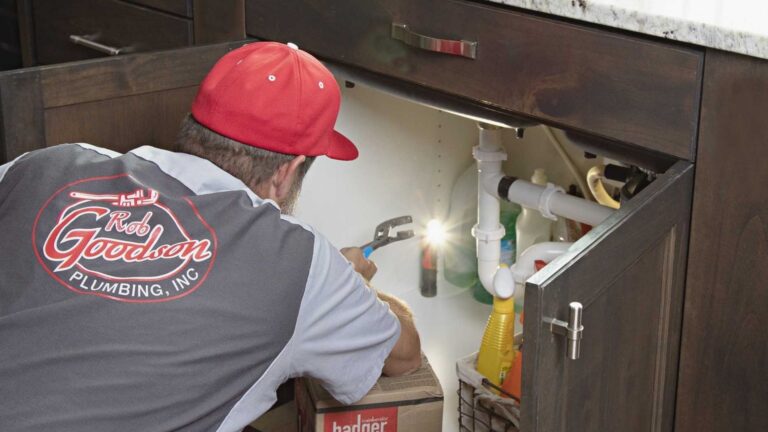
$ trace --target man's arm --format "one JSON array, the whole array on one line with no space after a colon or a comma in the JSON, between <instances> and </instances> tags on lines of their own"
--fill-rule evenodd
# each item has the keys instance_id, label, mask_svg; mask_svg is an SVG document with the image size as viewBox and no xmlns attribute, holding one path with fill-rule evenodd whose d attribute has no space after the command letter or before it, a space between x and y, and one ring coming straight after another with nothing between
<instances>
[{"instance_id":1,"label":"man's arm","mask_svg":"<svg viewBox=\"0 0 768 432\"><path fill-rule=\"evenodd\" d=\"M377 295L379 299L389 304L391 310L397 317L400 323L401 330L399 338L386 360L382 371L384 375L391 376L403 375L418 369L421 365L421 349L419 336L413 321L412 313L406 304L395 297L376 290ZM364 258L362 251L358 248L345 248L340 251L353 265L356 271L368 281L374 276L377 270L375 263Z\"/></svg>"},{"instance_id":2,"label":"man's arm","mask_svg":"<svg viewBox=\"0 0 768 432\"><path fill-rule=\"evenodd\" d=\"M377 296L383 301L389 304L390 308L400 321L401 331L399 338L391 352L386 360L382 371L384 375L391 376L397 376L409 373L417 369L421 366L421 352L420 339L414 324L412 314L410 310L405 303L393 296L377 291Z\"/></svg>"}]
</instances>

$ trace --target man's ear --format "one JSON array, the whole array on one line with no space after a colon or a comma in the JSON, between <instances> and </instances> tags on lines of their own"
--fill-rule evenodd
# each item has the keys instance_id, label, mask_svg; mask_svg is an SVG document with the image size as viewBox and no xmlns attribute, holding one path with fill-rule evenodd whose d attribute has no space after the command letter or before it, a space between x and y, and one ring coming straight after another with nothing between
<instances>
[{"instance_id":1,"label":"man's ear","mask_svg":"<svg viewBox=\"0 0 768 432\"><path fill-rule=\"evenodd\" d=\"M302 155L295 157L290 161L280 166L280 167L271 178L272 189L275 197L278 202L283 201L290 193L294 182L298 173L299 167L306 161L306 157Z\"/></svg>"}]
</instances>

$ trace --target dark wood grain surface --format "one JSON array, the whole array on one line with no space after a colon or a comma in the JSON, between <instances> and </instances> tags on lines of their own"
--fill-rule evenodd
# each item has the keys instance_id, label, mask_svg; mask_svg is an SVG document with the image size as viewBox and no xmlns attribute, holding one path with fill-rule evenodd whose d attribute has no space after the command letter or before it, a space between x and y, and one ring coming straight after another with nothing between
<instances>
[{"instance_id":1,"label":"dark wood grain surface","mask_svg":"<svg viewBox=\"0 0 768 432\"><path fill-rule=\"evenodd\" d=\"M768 139L768 61L713 50L707 51L700 136L694 199L678 395L676 430L680 432L722 431L759 432L768 430L768 267Z\"/></svg>"},{"instance_id":2,"label":"dark wood grain surface","mask_svg":"<svg viewBox=\"0 0 768 432\"><path fill-rule=\"evenodd\" d=\"M0 143L2 147L0 162L12 159L27 151L65 142L87 142L121 151L144 145L171 147L181 119L190 108L196 88L209 69L221 56L243 43L225 43L164 52L142 54L19 70L0 74Z\"/></svg>"},{"instance_id":3,"label":"dark wood grain surface","mask_svg":"<svg viewBox=\"0 0 768 432\"><path fill-rule=\"evenodd\" d=\"M193 14L192 0L124 0L132 3L145 6L174 14L192 18ZM220 1L220 3L229 3L229 1Z\"/></svg>"},{"instance_id":4,"label":"dark wood grain surface","mask_svg":"<svg viewBox=\"0 0 768 432\"><path fill-rule=\"evenodd\" d=\"M44 114L40 83L40 71L35 69L25 71L21 70L0 73L0 164L9 161L26 152L39 148L44 140Z\"/></svg>"},{"instance_id":5,"label":"dark wood grain surface","mask_svg":"<svg viewBox=\"0 0 768 432\"><path fill-rule=\"evenodd\" d=\"M249 35L286 42L290 41L319 56L392 76L510 110L558 126L584 131L615 140L638 145L692 161L697 127L702 61L701 51L538 17L500 7L457 0L282 0L246 0L246 29ZM416 32L439 38L477 41L477 60L423 51L390 38L392 22L405 23Z\"/></svg>"},{"instance_id":6,"label":"dark wood grain surface","mask_svg":"<svg viewBox=\"0 0 768 432\"><path fill-rule=\"evenodd\" d=\"M103 59L96 62L84 62L52 66L43 69L41 83L46 107L54 107L152 92L167 89L198 85L202 79L217 60L232 49L240 46L245 42L234 42L207 46Z\"/></svg>"},{"instance_id":7,"label":"dark wood grain surface","mask_svg":"<svg viewBox=\"0 0 768 432\"><path fill-rule=\"evenodd\" d=\"M222 42L245 39L245 31L244 0L229 0L225 1L217 0L194 0L194 36L196 45Z\"/></svg>"},{"instance_id":8,"label":"dark wood grain surface","mask_svg":"<svg viewBox=\"0 0 768 432\"><path fill-rule=\"evenodd\" d=\"M117 48L125 48L131 52L137 52L175 48L193 45L193 28L191 20L114 0L68 0L63 8L59 0L33 0L33 11L35 34L35 49L38 64L51 64L106 56L106 54L72 43L69 39L70 35L85 36L100 43Z\"/></svg>"},{"instance_id":9,"label":"dark wood grain surface","mask_svg":"<svg viewBox=\"0 0 768 432\"><path fill-rule=\"evenodd\" d=\"M677 365L693 175L693 165L679 161L667 173L622 207L618 212L575 244L567 254L529 279L526 287L525 308L522 414L522 430L528 432L619 431L626 432L671 431L673 426ZM583 304L584 329L581 358L574 361L565 358L565 337L553 335L544 321L546 317L567 320L568 304L575 300Z\"/></svg>"},{"instance_id":10,"label":"dark wood grain surface","mask_svg":"<svg viewBox=\"0 0 768 432\"><path fill-rule=\"evenodd\" d=\"M19 29L19 39L22 58L22 67L29 67L35 65L34 39L34 31L32 19L32 9L31 4L32 0L16 0L17 13Z\"/></svg>"},{"instance_id":11,"label":"dark wood grain surface","mask_svg":"<svg viewBox=\"0 0 768 432\"><path fill-rule=\"evenodd\" d=\"M198 86L193 86L79 104L48 109L45 113L46 135L46 145L74 142L85 142L121 152L126 152L143 144L168 149L174 148L174 140L184 115L188 112Z\"/></svg>"}]
</instances>

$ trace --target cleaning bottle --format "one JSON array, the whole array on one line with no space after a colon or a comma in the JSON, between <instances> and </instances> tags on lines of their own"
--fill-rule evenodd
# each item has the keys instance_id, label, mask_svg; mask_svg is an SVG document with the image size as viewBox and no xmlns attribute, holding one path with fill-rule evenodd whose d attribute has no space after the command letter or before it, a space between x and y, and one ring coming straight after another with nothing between
<instances>
[{"instance_id":1,"label":"cleaning bottle","mask_svg":"<svg viewBox=\"0 0 768 432\"><path fill-rule=\"evenodd\" d=\"M509 266L515 263L517 257L516 250L517 245L516 238L516 223L521 211L521 207L517 204L504 201L500 201L500 223L505 227L505 234L501 241L500 262Z\"/></svg>"},{"instance_id":2,"label":"cleaning bottle","mask_svg":"<svg viewBox=\"0 0 768 432\"><path fill-rule=\"evenodd\" d=\"M514 298L504 299L493 297L493 308L485 329L477 360L477 370L493 384L497 386L501 386L514 360L515 352L513 348L513 328L515 315L514 308Z\"/></svg>"},{"instance_id":3,"label":"cleaning bottle","mask_svg":"<svg viewBox=\"0 0 768 432\"><path fill-rule=\"evenodd\" d=\"M522 359L522 343L515 351L515 355L513 363L502 384L502 390L520 402L521 396ZM523 313L519 313L520 322L523 322Z\"/></svg>"},{"instance_id":4,"label":"cleaning bottle","mask_svg":"<svg viewBox=\"0 0 768 432\"><path fill-rule=\"evenodd\" d=\"M447 281L455 286L465 288L472 288L479 284L475 246L475 240L471 234L471 230L477 219L477 165L473 163L466 169L453 186L450 201L450 211L446 222L447 236L447 241L443 250L444 274Z\"/></svg>"},{"instance_id":5,"label":"cleaning bottle","mask_svg":"<svg viewBox=\"0 0 768 432\"><path fill-rule=\"evenodd\" d=\"M523 207L521 213L517 219L516 224L516 259L530 246L537 243L551 241L553 221L542 216L538 209L534 209ZM543 186L547 184L547 177L545 171L539 168L535 170L531 180L532 183Z\"/></svg>"}]
</instances>

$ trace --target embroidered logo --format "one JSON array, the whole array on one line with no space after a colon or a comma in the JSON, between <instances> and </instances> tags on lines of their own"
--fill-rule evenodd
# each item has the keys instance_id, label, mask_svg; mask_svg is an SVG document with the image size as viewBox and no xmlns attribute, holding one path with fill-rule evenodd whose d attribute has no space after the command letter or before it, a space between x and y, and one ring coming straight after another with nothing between
<instances>
[{"instance_id":1,"label":"embroidered logo","mask_svg":"<svg viewBox=\"0 0 768 432\"><path fill-rule=\"evenodd\" d=\"M46 271L63 286L79 294L89 294L126 302L156 302L177 299L195 291L206 279L215 259L217 244L215 232L202 217L194 204L187 198L162 200L156 190L140 187L127 174L115 176L83 179L65 186L52 195L39 211L33 227L33 244L37 258Z\"/></svg>"}]
</instances>

